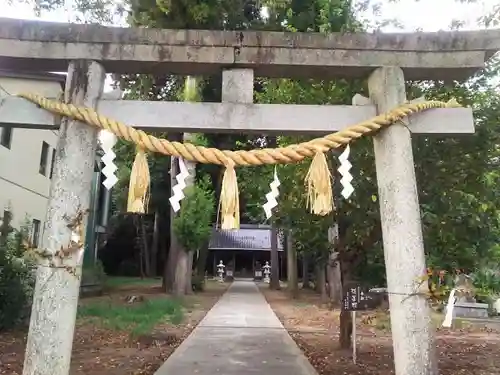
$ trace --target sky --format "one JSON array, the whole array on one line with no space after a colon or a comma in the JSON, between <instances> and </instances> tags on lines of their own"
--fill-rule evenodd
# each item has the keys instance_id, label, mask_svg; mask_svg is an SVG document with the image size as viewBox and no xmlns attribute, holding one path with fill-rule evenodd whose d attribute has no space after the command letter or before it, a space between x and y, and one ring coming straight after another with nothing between
<instances>
[{"instance_id":1,"label":"sky","mask_svg":"<svg viewBox=\"0 0 500 375\"><path fill-rule=\"evenodd\" d=\"M420 29L423 31L431 31L448 30L453 20L462 20L466 23L463 29L474 29L478 28L476 21L480 16L491 10L498 0L479 0L474 3L461 3L456 0L399 0L395 2L388 0L383 0L384 5L381 8L378 16L374 16L372 11L365 12L363 16L370 20L379 19L397 19L404 26L403 30L391 26L385 27L381 30L388 32L401 31L406 31L410 32ZM36 19L31 4L19 4L19 1L14 0L15 5L9 5L9 0L0 0L1 17L29 19ZM48 14L43 14L41 20L60 22L68 22L68 13L62 9Z\"/></svg>"},{"instance_id":2,"label":"sky","mask_svg":"<svg viewBox=\"0 0 500 375\"><path fill-rule=\"evenodd\" d=\"M406 31L410 32L420 30L430 32L445 30L449 30L453 20L460 20L466 22L462 29L472 30L480 28L477 23L478 18L485 14L491 13L494 6L498 4L498 0L481 0L471 3L466 2L462 3L456 0L401 0L397 1L381 0L385 3L380 10L380 15L373 16L373 13L367 12L366 17L370 20L383 18L388 19L397 19L403 25L403 30L390 26L381 29L386 32Z\"/></svg>"}]
</instances>

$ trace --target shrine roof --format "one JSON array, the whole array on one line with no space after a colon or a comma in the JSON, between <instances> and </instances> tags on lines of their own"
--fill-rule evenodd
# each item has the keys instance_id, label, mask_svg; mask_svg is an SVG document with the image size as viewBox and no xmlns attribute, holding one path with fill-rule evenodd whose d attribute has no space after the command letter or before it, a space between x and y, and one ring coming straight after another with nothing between
<instances>
[{"instance_id":1,"label":"shrine roof","mask_svg":"<svg viewBox=\"0 0 500 375\"><path fill-rule=\"evenodd\" d=\"M176 30L109 27L90 24L73 24L0 18L0 68L14 68L26 70L66 71L69 61L76 59L89 59L100 61L109 73L160 73L203 75L216 73L227 67L253 68L256 76L325 78L348 77L363 77L379 66L399 66L404 70L407 79L464 79L483 67L485 61L500 49L500 30L399 33L297 33L250 31Z\"/></svg>"}]
</instances>

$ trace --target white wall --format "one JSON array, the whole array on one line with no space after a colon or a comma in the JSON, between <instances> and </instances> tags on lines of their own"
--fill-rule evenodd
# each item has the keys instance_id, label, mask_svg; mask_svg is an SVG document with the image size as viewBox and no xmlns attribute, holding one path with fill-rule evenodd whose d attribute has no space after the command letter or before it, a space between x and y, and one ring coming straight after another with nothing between
<instances>
[{"instance_id":1,"label":"white wall","mask_svg":"<svg viewBox=\"0 0 500 375\"><path fill-rule=\"evenodd\" d=\"M12 131L11 147L8 149L0 145L0 217L4 215L2 210L6 209L13 213L13 226L18 228L24 221L26 216L32 219L40 220L42 230L45 217L51 181L49 177L53 151L56 146L58 136L56 131L46 130L22 129L17 128ZM54 81L6 77L0 77L0 87L12 95L21 92L33 92L51 98L59 97L62 91L61 84ZM49 145L46 176L39 173L39 169L42 145L43 140Z\"/></svg>"}]
</instances>

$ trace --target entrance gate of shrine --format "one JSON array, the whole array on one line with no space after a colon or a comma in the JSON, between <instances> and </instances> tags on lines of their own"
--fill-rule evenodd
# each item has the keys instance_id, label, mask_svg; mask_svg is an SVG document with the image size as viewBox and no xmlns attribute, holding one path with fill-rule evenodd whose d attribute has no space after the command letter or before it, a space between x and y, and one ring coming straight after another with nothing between
<instances>
[{"instance_id":1,"label":"entrance gate of shrine","mask_svg":"<svg viewBox=\"0 0 500 375\"><path fill-rule=\"evenodd\" d=\"M65 96L65 103L94 108L98 113L145 130L190 132L301 133L322 135L340 130L398 106L406 101L405 79L463 80L482 67L487 59L500 48L500 33L496 31L399 34L311 34L271 32L129 29L0 19L0 64L3 68L36 71L68 71ZM0 99L0 123L15 127L42 129L59 129L59 140L42 244L47 259L38 268L36 286L23 375L68 375L80 280L67 270L80 268L80 253L59 254L69 245L78 247L84 225L78 216L89 207L89 191L92 177L97 140L97 128L66 118L59 127L52 114L22 98L7 96ZM410 134L470 134L474 132L472 113L470 108L440 108L423 112L380 131L374 137L377 176L393 338L396 375L429 375L435 373L434 346L426 297L412 295L417 281L426 268ZM222 71L222 103L149 102L105 99L101 97L106 73L165 73L191 75L215 74ZM252 104L254 76L321 79L368 77L370 97L363 105L341 106Z\"/></svg>"}]
</instances>

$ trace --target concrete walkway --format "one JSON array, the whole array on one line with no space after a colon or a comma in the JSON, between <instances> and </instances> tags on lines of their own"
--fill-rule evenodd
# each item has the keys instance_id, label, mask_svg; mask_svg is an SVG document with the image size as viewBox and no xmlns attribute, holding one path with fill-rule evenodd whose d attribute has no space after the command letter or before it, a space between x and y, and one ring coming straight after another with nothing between
<instances>
[{"instance_id":1,"label":"concrete walkway","mask_svg":"<svg viewBox=\"0 0 500 375\"><path fill-rule=\"evenodd\" d=\"M304 356L293 340L288 334L253 281L235 281L224 295L210 311L190 335L168 359L155 375L252 375L256 374L269 375L317 375L317 373Z\"/></svg>"}]
</instances>

